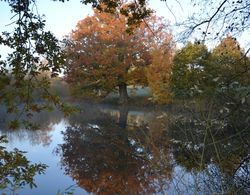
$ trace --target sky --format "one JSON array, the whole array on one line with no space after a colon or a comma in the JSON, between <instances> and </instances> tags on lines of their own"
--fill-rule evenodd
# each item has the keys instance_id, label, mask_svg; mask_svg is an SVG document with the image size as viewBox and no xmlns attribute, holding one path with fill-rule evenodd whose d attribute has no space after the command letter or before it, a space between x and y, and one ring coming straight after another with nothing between
<instances>
[{"instance_id":1,"label":"sky","mask_svg":"<svg viewBox=\"0 0 250 195\"><path fill-rule=\"evenodd\" d=\"M46 21L46 29L52 31L59 39L71 32L72 29L74 29L78 21L91 14L92 10L90 5L85 5L80 3L80 0L71 0L68 2L60 3L62 2L55 2L51 0L37 0L37 6L39 14L44 14ZM176 17L178 18L183 17L185 12L181 8L178 4L167 4L175 14L172 14L168 9L165 2L158 0L149 0L149 6L155 10L157 15L166 17L170 21L174 22ZM10 18L13 16L10 12L10 8L6 2L0 2L0 27L1 33L4 29L8 30L10 26L5 26L11 23ZM188 10L190 9L185 9Z\"/></svg>"},{"instance_id":2,"label":"sky","mask_svg":"<svg viewBox=\"0 0 250 195\"><path fill-rule=\"evenodd\" d=\"M69 34L75 27L78 21L91 14L92 10L90 5L85 5L80 3L80 0L75 0L65 1L64 3L56 1L48 0L37 0L37 8L40 15L45 15L46 23L46 30L52 31L57 38L62 39L64 36ZM163 1L157 0L149 0L149 6L155 10L158 16L163 16L173 25L176 21L180 21L190 16L194 12L196 8L192 7L188 0L182 0L180 5L177 0L168 0L167 3ZM10 14L10 8L6 2L0 1L0 32L6 31L10 31L13 25L7 25L11 23L12 12ZM173 26L173 34L181 30L181 28ZM0 46L0 54L5 52L6 48ZM247 38L243 36L240 41L242 43Z\"/></svg>"},{"instance_id":3,"label":"sky","mask_svg":"<svg viewBox=\"0 0 250 195\"><path fill-rule=\"evenodd\" d=\"M60 2L55 2L51 0L38 0L37 5L38 11L40 15L45 15L44 17L46 20L46 30L51 30L57 38L62 39L66 35L70 33L72 29L76 26L77 22L87 16L87 15L92 13L91 7L81 4L79 0L73 0L64 3ZM10 31L13 29L13 25L9 25L15 20L10 18L14 15L10 12L10 8L6 2L0 1L0 32L6 31ZM7 54L10 50L6 47L0 45L0 54L3 58L7 56Z\"/></svg>"},{"instance_id":4,"label":"sky","mask_svg":"<svg viewBox=\"0 0 250 195\"><path fill-rule=\"evenodd\" d=\"M64 3L60 2L56 2L51 0L37 0L37 10L40 15L44 15L44 19L46 20L46 24L45 29L51 31L58 39L62 39L64 36L69 34L75 27L78 21L93 13L90 5L85 5L80 3L80 0L75 0L65 1ZM186 12L184 12L178 4L176 7L176 1L174 0L175 4L168 4L168 7L176 14L172 14L168 9L165 2L158 0L150 0L149 3L151 8L155 10L157 15L165 17L169 22L174 23L176 18L181 18L185 17ZM7 31L12 31L14 25L10 25L15 19L11 19L13 15L10 11L10 8L7 2L0 1L0 32ZM0 46L0 55L5 58L10 50L4 46ZM185 2L185 0L181 3Z\"/></svg>"},{"instance_id":5,"label":"sky","mask_svg":"<svg viewBox=\"0 0 250 195\"><path fill-rule=\"evenodd\" d=\"M50 30L51 31L59 38L61 38L72 30L80 19L82 19L87 16L87 15L92 13L91 7L81 4L80 1L74 0L72 0L68 2L63 3L59 2L55 2L51 0L39 0L37 1L37 5L38 13L41 15L45 14L44 18L46 19L46 30ZM11 24L10 20L13 14L10 12L10 8L6 2L0 2L0 29L2 32L4 28L5 29L7 30L11 27L5 25Z\"/></svg>"}]
</instances>

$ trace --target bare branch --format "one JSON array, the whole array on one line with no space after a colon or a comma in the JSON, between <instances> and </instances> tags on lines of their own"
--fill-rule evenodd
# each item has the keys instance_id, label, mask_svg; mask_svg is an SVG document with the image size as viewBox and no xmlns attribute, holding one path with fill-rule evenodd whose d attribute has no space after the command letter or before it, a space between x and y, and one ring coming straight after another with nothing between
<instances>
[{"instance_id":1,"label":"bare branch","mask_svg":"<svg viewBox=\"0 0 250 195\"><path fill-rule=\"evenodd\" d=\"M217 9L215 13L208 19L201 22L192 27L192 31L193 31L200 26L206 23L208 23L208 28L211 22L215 17L221 9L223 6L228 0L224 0Z\"/></svg>"}]
</instances>

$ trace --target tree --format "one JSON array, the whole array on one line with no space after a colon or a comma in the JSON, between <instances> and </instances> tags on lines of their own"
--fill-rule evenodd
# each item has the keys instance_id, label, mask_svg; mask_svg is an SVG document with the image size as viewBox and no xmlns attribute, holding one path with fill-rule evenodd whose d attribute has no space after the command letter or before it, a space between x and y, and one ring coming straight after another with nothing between
<instances>
[{"instance_id":1,"label":"tree","mask_svg":"<svg viewBox=\"0 0 250 195\"><path fill-rule=\"evenodd\" d=\"M152 92L153 96L153 101L160 104L169 103L171 100L170 82L171 78L171 74L173 62L173 54L175 46L173 42L172 37L169 36L162 39L161 38L162 44L156 45L155 46L155 47L151 53L152 58L152 62L148 68L147 69L147 78L148 84Z\"/></svg>"},{"instance_id":2,"label":"tree","mask_svg":"<svg viewBox=\"0 0 250 195\"><path fill-rule=\"evenodd\" d=\"M1 3L6 2L9 4L13 16L9 25L13 26L13 31L9 32L3 32L0 36L0 45L3 45L11 50L6 59L0 58L0 99L1 103L5 104L8 109L8 113L15 113L17 118L10 122L10 127L14 128L18 128L20 124L20 117L24 114L29 117L31 117L33 112L39 112L42 110L46 110L52 106L56 106L66 114L68 114L72 109L64 105L57 96L49 92L50 82L47 78L41 80L37 80L37 75L44 71L52 71L51 77L57 76L61 71L62 65L64 61L64 56L59 42L51 32L44 30L45 24L45 20L32 8L36 7L36 0L15 0L11 1L1 0ZM118 9L125 2L121 1L111 1L85 0L81 3L89 4L101 11L111 13L119 12L128 18L127 23L131 26L126 30L131 33L136 26L142 21L142 19L150 15L151 11L146 8L146 1L134 2L130 2L127 6L122 9ZM38 105L36 101L33 97L34 89L39 90L39 96L43 101L43 105ZM30 127L30 119L21 122L27 127ZM99 4L106 4L105 9ZM48 62L46 64L42 63L44 60ZM59 1L64 2L64 0L60 0Z\"/></svg>"},{"instance_id":3,"label":"tree","mask_svg":"<svg viewBox=\"0 0 250 195\"><path fill-rule=\"evenodd\" d=\"M13 32L7 32L0 34L0 44L10 48L14 52L9 55L8 60L1 60L0 65L1 70L0 73L1 102L8 106L10 112L15 112L18 116L21 113L27 113L29 116L33 112L32 107L34 101L31 97L32 89L37 88L41 89L41 96L50 103L53 102L63 110L65 109L55 96L48 93L46 89L49 87L49 82L45 81L38 83L32 82L36 79L37 70L44 70L51 69L56 75L60 70L60 65L63 59L58 40L53 36L51 32L44 32L44 26L45 22L32 8L35 4L36 0L12 0L14 1L1 0L1 2L8 2L12 10L14 21L12 24L16 27ZM248 0L237 1L229 0L204 2L206 1L194 0L194 6L198 7L202 14L199 13L188 20L187 26L189 30L187 34L189 35L197 29L200 29L205 38L209 35L215 33L215 37L219 37L219 35L224 35L230 32L234 35L238 35L242 32L246 32L249 28L249 17L248 10L250 5ZM151 15L152 11L147 6L146 0L134 1L130 1L126 7L123 6L124 1L118 0L83 0L82 3L89 4L101 11L111 13L119 13L127 18L126 22L129 25L127 31L131 33L133 29ZM41 56L47 59L49 63L44 68L38 61ZM17 106L24 103L24 109L20 110ZM212 11L208 9L212 5ZM216 27L216 30L212 29L210 27ZM46 108L45 104L41 109ZM105 4L104 8L101 4ZM210 14L203 14L207 12ZM63 0L58 1L65 2ZM11 80L9 77L11 74Z\"/></svg>"},{"instance_id":4,"label":"tree","mask_svg":"<svg viewBox=\"0 0 250 195\"><path fill-rule=\"evenodd\" d=\"M210 96L221 94L221 89L229 88L232 87L232 84L238 84L245 87L249 85L249 58L245 56L244 51L240 47L239 43L233 37L229 36L221 40L219 45L214 48L210 54L204 44L196 43L195 44L189 43L183 48L177 52L174 58L174 63L172 79L172 89L176 97L191 97L195 95Z\"/></svg>"},{"instance_id":5,"label":"tree","mask_svg":"<svg viewBox=\"0 0 250 195\"><path fill-rule=\"evenodd\" d=\"M174 57L174 62L171 81L171 89L175 97L182 98L187 98L192 97L198 95L203 92L204 88L203 81L204 68L206 64L209 54L207 48L204 44L200 44L199 42L194 43L189 42L187 45L178 51L176 53Z\"/></svg>"},{"instance_id":6,"label":"tree","mask_svg":"<svg viewBox=\"0 0 250 195\"><path fill-rule=\"evenodd\" d=\"M213 90L223 110L230 113L229 117L234 117L235 121L242 120L248 121L247 116L249 115L250 79L250 59L245 54L245 52L240 46L236 39L230 36L225 37L227 38L222 39L218 46L213 49L209 65L205 70L207 73L206 79L209 86L213 86Z\"/></svg>"},{"instance_id":7,"label":"tree","mask_svg":"<svg viewBox=\"0 0 250 195\"><path fill-rule=\"evenodd\" d=\"M8 1L14 16L12 17L14 28L12 32L3 32L0 36L0 45L3 45L11 50L6 59L0 59L0 101L6 105L8 113L12 113L16 114L16 119L11 122L10 125L13 129L19 127L19 120L22 114L25 113L27 117L31 117L33 112L39 112L43 109L47 109L52 103L63 110L63 106L57 97L48 92L49 80L44 78L38 81L37 77L41 72L50 70L52 77L57 76L61 71L62 65L64 61L63 53L60 48L59 41L55 38L51 32L47 32L44 30L45 22L39 15L33 12L31 8L35 3L35 1L22 0L16 0L14 1ZM39 97L43 99L43 104L38 105L36 101L33 97L35 88L39 93ZM30 126L29 119L22 122L28 127Z\"/></svg>"},{"instance_id":8,"label":"tree","mask_svg":"<svg viewBox=\"0 0 250 195\"><path fill-rule=\"evenodd\" d=\"M242 84L249 84L249 74L250 63L249 59L245 56L245 53L243 49L241 49L240 45L237 41L236 39L231 36L227 36L226 38L222 39L220 43L213 49L212 54L212 62L210 66L210 69L206 72L210 72L217 81L219 83L224 85L228 85L233 82L238 82Z\"/></svg>"},{"instance_id":9,"label":"tree","mask_svg":"<svg viewBox=\"0 0 250 195\"><path fill-rule=\"evenodd\" d=\"M196 8L195 10L185 22L186 27L185 33L185 37L187 37L193 33L196 32L200 33L203 37L204 40L208 38L219 38L223 37L229 33L236 37L240 35L248 30L250 26L249 13L250 4L248 0L241 0L237 1L231 0L223 0L219 1L217 0L207 1L195 0L191 1L192 5Z\"/></svg>"},{"instance_id":10,"label":"tree","mask_svg":"<svg viewBox=\"0 0 250 195\"><path fill-rule=\"evenodd\" d=\"M120 98L120 103L124 103L128 102L127 85L146 85L146 79L144 71L144 67L148 66L151 62L150 50L152 49L152 44L156 42L156 37L158 33L164 33L165 37L171 36L166 25L158 18L154 16L146 24L142 24L135 30L133 34L128 34L125 32L126 28L126 19L124 16L116 14L101 13L97 10L94 10L94 15L86 18L78 23L75 31L72 32L67 43L66 51L67 55L67 64L66 79L72 86L76 87L77 92L88 91L90 95L104 96L113 91L118 87Z\"/></svg>"}]
</instances>

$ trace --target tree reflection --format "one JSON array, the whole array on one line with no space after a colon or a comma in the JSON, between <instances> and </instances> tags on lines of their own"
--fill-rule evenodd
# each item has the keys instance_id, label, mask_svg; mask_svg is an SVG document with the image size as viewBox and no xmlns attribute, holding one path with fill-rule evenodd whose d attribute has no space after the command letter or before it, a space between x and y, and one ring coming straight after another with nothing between
<instances>
[{"instance_id":1,"label":"tree reflection","mask_svg":"<svg viewBox=\"0 0 250 195\"><path fill-rule=\"evenodd\" d=\"M76 180L79 185L89 192L100 194L151 194L161 192L165 194L198 194L202 193L209 194L238 194L247 194L250 189L250 165L249 146L250 142L249 123L239 122L218 116L218 111L213 108L213 113L202 112L179 110L169 112L150 112L130 111L126 108L106 109L95 108L86 108L83 114L72 116L69 121L70 125L63 134L64 143L57 148L57 153L61 158L61 164L66 173Z\"/></svg>"},{"instance_id":2,"label":"tree reflection","mask_svg":"<svg viewBox=\"0 0 250 195\"><path fill-rule=\"evenodd\" d=\"M21 141L24 140L30 140L28 141L32 144L30 145L36 145L43 144L44 146L49 145L52 141L52 139L50 133L52 130L53 125L58 123L62 120L63 116L59 111L49 112L43 112L35 114L32 118L32 123L36 124L38 127L38 129L30 130L24 128L20 128L15 130L10 130L8 124L9 121L13 120L13 116L7 113L4 109L5 108L0 108L0 117L1 115L0 124L0 132L8 137L9 142L12 143L17 139Z\"/></svg>"},{"instance_id":3,"label":"tree reflection","mask_svg":"<svg viewBox=\"0 0 250 195\"><path fill-rule=\"evenodd\" d=\"M61 163L66 173L75 179L79 185L89 192L101 194L150 194L163 191L168 186L168 182L171 178L172 168L171 163L171 159L169 155L169 147L165 131L155 134L160 137L153 137L152 129L150 130L145 126L126 128L127 114L127 110L123 108L124 113L120 113L118 121L106 114L99 115L95 120L86 122L75 123L68 127L63 133L64 139L64 143L58 147L57 153L61 156ZM72 119L71 122L76 120Z\"/></svg>"},{"instance_id":4,"label":"tree reflection","mask_svg":"<svg viewBox=\"0 0 250 195\"><path fill-rule=\"evenodd\" d=\"M224 118L223 120L213 113L209 117L204 113L200 113L200 115L195 114L191 114L188 116L181 115L175 118L175 120L172 124L170 134L174 158L178 165L184 167L186 171L192 175L193 180L192 187L187 182L187 185L180 188L184 191L193 187L196 192L204 192L210 194L216 193L229 194L243 194L249 192L250 188L250 156L249 149L250 139L249 124L240 122L236 125L236 121L230 121ZM212 110L216 112L216 108ZM181 178L176 178L177 180Z\"/></svg>"}]
</instances>

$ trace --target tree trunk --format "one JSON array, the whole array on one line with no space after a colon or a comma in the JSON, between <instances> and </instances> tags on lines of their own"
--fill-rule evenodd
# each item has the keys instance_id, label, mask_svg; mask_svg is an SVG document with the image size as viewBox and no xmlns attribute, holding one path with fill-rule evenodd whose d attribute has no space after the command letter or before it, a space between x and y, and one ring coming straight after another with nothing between
<instances>
[{"instance_id":1,"label":"tree trunk","mask_svg":"<svg viewBox=\"0 0 250 195\"><path fill-rule=\"evenodd\" d=\"M119 89L119 104L126 104L128 101L127 85L126 83L122 83L118 85Z\"/></svg>"},{"instance_id":2,"label":"tree trunk","mask_svg":"<svg viewBox=\"0 0 250 195\"><path fill-rule=\"evenodd\" d=\"M127 124L128 113L128 109L127 105L123 105L119 107L119 124L118 122L119 127L125 129Z\"/></svg>"}]
</instances>

